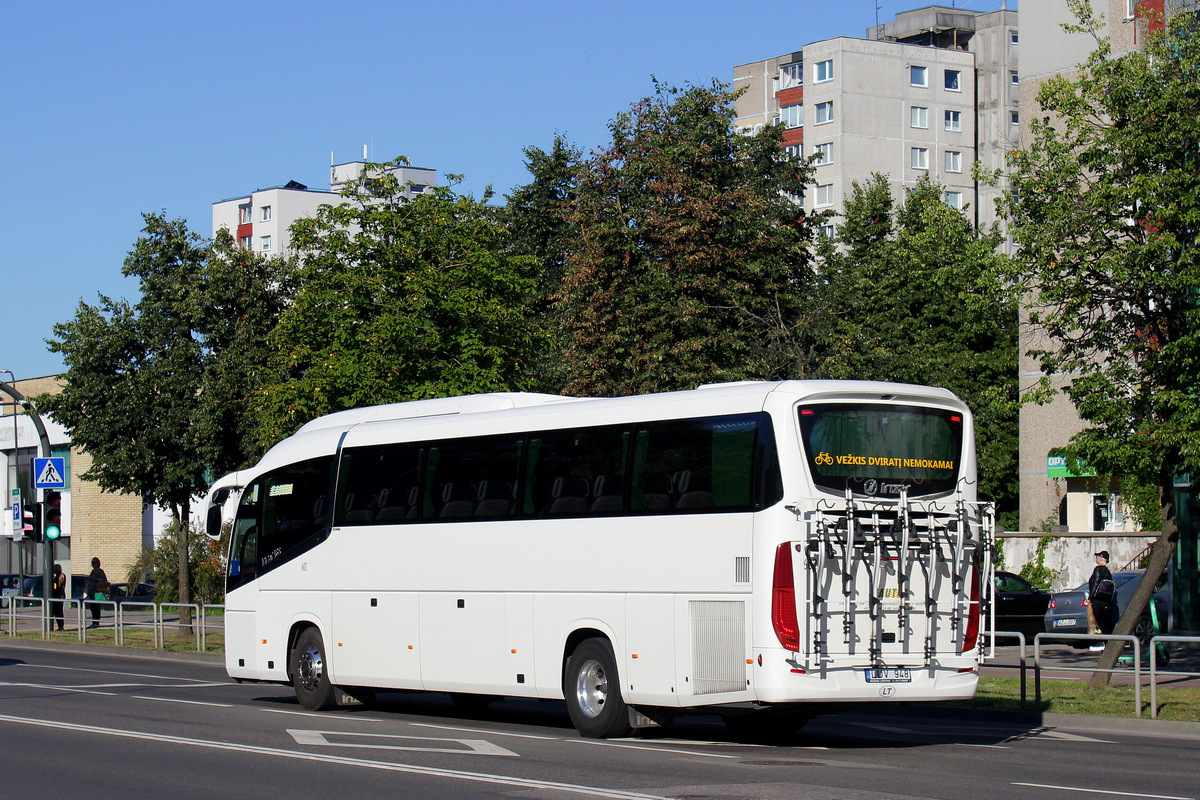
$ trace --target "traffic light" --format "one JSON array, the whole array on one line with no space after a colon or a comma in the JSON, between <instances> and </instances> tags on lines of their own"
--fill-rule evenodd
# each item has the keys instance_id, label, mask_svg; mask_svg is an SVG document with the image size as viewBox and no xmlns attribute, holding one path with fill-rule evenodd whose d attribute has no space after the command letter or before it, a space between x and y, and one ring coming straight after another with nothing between
<instances>
[{"instance_id":1,"label":"traffic light","mask_svg":"<svg viewBox=\"0 0 1200 800\"><path fill-rule=\"evenodd\" d=\"M62 533L61 522L62 515L61 511L62 499L59 491L50 490L45 493L43 501L40 505L42 516L42 534L47 541L53 541L59 539Z\"/></svg>"},{"instance_id":2,"label":"traffic light","mask_svg":"<svg viewBox=\"0 0 1200 800\"><path fill-rule=\"evenodd\" d=\"M24 511L24 518L23 529L24 539L36 542L42 542L42 512L40 503L35 503Z\"/></svg>"}]
</instances>

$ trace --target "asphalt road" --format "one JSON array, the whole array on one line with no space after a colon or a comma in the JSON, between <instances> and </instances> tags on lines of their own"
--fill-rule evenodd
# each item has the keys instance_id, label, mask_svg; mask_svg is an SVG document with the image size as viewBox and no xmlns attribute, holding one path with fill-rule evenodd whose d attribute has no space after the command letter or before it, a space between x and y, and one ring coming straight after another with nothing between
<instances>
[{"instance_id":1,"label":"asphalt road","mask_svg":"<svg viewBox=\"0 0 1200 800\"><path fill-rule=\"evenodd\" d=\"M314 714L300 709L288 687L230 682L219 662L45 647L32 648L0 642L0 796L18 798L85 793L180 800L231 798L594 798L877 800L939 798L1197 798L1200 788L1200 734L1167 727L1093 730L1085 717L1070 729L1021 724L993 716L931 715L925 709L897 708L819 717L792 739L767 746L734 741L715 717L701 716L624 741L585 741L571 728L563 703L509 700L473 714L461 712L441 695L386 694L378 705Z\"/></svg>"}]
</instances>

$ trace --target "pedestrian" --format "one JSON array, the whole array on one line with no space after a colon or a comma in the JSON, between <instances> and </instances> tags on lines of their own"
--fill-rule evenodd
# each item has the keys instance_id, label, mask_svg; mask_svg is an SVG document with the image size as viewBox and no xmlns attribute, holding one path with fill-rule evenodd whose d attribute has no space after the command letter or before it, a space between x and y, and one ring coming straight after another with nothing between
<instances>
[{"instance_id":1,"label":"pedestrian","mask_svg":"<svg viewBox=\"0 0 1200 800\"><path fill-rule=\"evenodd\" d=\"M1115 626L1115 585L1112 579L1112 574L1107 565L1110 559L1108 550L1103 550L1094 554L1096 565L1089 579L1088 586L1089 603L1101 634L1111 634ZM1104 642L1089 647L1094 651L1105 649Z\"/></svg>"},{"instance_id":2,"label":"pedestrian","mask_svg":"<svg viewBox=\"0 0 1200 800\"><path fill-rule=\"evenodd\" d=\"M60 564L56 563L52 567L51 606L52 629L55 625L58 631L64 631L64 602L66 595L66 585L67 581Z\"/></svg>"},{"instance_id":3,"label":"pedestrian","mask_svg":"<svg viewBox=\"0 0 1200 800\"><path fill-rule=\"evenodd\" d=\"M110 587L106 574L101 567L101 563L99 557L92 557L91 562L92 569L89 574L85 589L85 598L97 601L105 601ZM101 608L98 602L93 602L91 606L92 622L88 628L98 628L100 624Z\"/></svg>"}]
</instances>

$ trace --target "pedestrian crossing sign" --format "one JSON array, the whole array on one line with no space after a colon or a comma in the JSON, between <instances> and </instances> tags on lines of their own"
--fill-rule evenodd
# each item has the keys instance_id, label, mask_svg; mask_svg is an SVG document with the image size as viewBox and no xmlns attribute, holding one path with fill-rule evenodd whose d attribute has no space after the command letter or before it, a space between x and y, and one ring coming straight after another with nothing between
<instances>
[{"instance_id":1,"label":"pedestrian crossing sign","mask_svg":"<svg viewBox=\"0 0 1200 800\"><path fill-rule=\"evenodd\" d=\"M36 489L60 489L65 488L65 457L50 457L48 458L34 458L34 465L35 480L34 485Z\"/></svg>"}]
</instances>

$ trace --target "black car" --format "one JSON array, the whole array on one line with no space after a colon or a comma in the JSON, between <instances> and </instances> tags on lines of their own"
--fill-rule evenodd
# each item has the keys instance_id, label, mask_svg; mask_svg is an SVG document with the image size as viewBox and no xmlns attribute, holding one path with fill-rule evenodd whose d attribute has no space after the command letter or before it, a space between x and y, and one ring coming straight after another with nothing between
<instances>
[{"instance_id":1,"label":"black car","mask_svg":"<svg viewBox=\"0 0 1200 800\"><path fill-rule=\"evenodd\" d=\"M130 583L112 583L107 598L119 604L124 602L147 603L155 602L156 589L153 583L143 582L131 585Z\"/></svg>"},{"instance_id":2,"label":"black car","mask_svg":"<svg viewBox=\"0 0 1200 800\"><path fill-rule=\"evenodd\" d=\"M1051 598L1051 594L1013 573L1004 571L995 571L993 579L995 619L995 632L1019 632L1025 635L1027 643L1032 643L1033 636L1045 630L1045 614Z\"/></svg>"}]
</instances>

